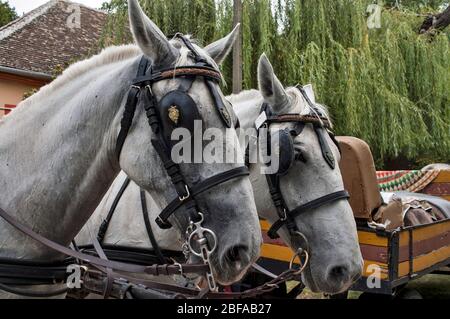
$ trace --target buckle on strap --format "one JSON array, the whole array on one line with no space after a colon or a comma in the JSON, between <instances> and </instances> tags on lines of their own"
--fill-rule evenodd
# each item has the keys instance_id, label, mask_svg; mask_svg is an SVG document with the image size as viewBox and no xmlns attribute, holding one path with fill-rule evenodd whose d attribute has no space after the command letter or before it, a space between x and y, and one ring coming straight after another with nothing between
<instances>
[{"instance_id":1,"label":"buckle on strap","mask_svg":"<svg viewBox=\"0 0 450 319\"><path fill-rule=\"evenodd\" d=\"M189 191L190 195L188 198L196 196L216 186L229 181L232 180L249 175L249 171L247 167L242 166L211 177L196 185L192 187ZM184 205L187 199L185 199L183 203L180 198L177 198L173 201L161 212L159 217L156 221L159 226L167 224L164 220L166 220L179 208Z\"/></svg>"},{"instance_id":2,"label":"buckle on strap","mask_svg":"<svg viewBox=\"0 0 450 319\"><path fill-rule=\"evenodd\" d=\"M332 193L321 197L296 208L290 212L290 217L295 218L300 215L308 211L316 209L323 206L334 202L340 200L347 200L351 197L347 191L337 191L339 192ZM281 219L274 223L268 232L268 234L271 239L275 239L279 238L278 232L280 228L281 228L287 223Z\"/></svg>"},{"instance_id":3,"label":"buckle on strap","mask_svg":"<svg viewBox=\"0 0 450 319\"><path fill-rule=\"evenodd\" d=\"M282 214L280 220L284 222L285 220L286 222L288 218L287 213L287 209L285 208L283 208Z\"/></svg>"},{"instance_id":4,"label":"buckle on strap","mask_svg":"<svg viewBox=\"0 0 450 319\"><path fill-rule=\"evenodd\" d=\"M172 224L167 221L165 221L160 217L162 216L158 216L155 221L156 223L160 228L160 229L167 230L172 228L173 227Z\"/></svg>"},{"instance_id":5,"label":"buckle on strap","mask_svg":"<svg viewBox=\"0 0 450 319\"><path fill-rule=\"evenodd\" d=\"M191 194L188 186L186 185L185 184L186 194L187 195L181 196L179 198L180 202L183 202L187 200L191 197Z\"/></svg>"}]
</instances>

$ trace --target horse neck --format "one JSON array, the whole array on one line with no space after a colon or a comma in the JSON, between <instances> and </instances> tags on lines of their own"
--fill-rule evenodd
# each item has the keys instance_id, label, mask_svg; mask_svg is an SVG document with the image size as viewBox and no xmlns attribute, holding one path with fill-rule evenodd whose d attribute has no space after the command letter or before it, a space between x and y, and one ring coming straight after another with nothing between
<instances>
[{"instance_id":1,"label":"horse neck","mask_svg":"<svg viewBox=\"0 0 450 319\"><path fill-rule=\"evenodd\" d=\"M3 163L0 173L0 206L23 223L30 225L43 236L63 244L69 244L93 212L119 171L119 167L114 160L114 148L122 113L120 109L130 81L136 71L136 67L132 67L133 59L99 67L88 72L46 94L42 92L23 104L0 124L0 163ZM0 220L0 256L29 259L48 258L54 255L48 249L34 242Z\"/></svg>"},{"instance_id":2,"label":"horse neck","mask_svg":"<svg viewBox=\"0 0 450 319\"><path fill-rule=\"evenodd\" d=\"M259 91L253 90L249 91L245 91L240 94L232 96L231 99L234 109L239 119L241 128L244 130L255 128L255 122L261 113L261 110L263 102L263 98ZM273 218L276 214L276 209L272 202L265 174L261 174L261 168L260 164L250 164L250 178L254 192L255 201L259 216L268 220L274 222Z\"/></svg>"}]
</instances>

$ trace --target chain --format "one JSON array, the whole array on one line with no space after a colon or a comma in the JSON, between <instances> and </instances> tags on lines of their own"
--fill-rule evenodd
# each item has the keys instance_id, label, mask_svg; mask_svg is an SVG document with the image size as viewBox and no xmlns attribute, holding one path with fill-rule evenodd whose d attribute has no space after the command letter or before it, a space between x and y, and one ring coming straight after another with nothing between
<instances>
[{"instance_id":1,"label":"chain","mask_svg":"<svg viewBox=\"0 0 450 319\"><path fill-rule=\"evenodd\" d=\"M187 240L186 244L189 250L189 253L191 253L198 257L202 258L204 264L209 266L209 270L206 274L206 279L208 283L209 290L212 292L218 291L218 287L211 267L211 261L210 261L212 253L216 250L217 246L217 237L213 231L209 229L203 227L204 217L203 213L198 213L201 218L199 222L195 222L191 221L190 225L188 228L189 237ZM206 236L208 233L212 239L212 243L211 244ZM194 246L195 242L199 247L200 251L196 251Z\"/></svg>"},{"instance_id":2,"label":"chain","mask_svg":"<svg viewBox=\"0 0 450 319\"><path fill-rule=\"evenodd\" d=\"M276 278L260 286L250 290L244 292L239 294L239 298L244 299L249 299L254 298L273 291L279 288L281 284L285 283L292 280L297 280L298 276L302 274L309 262L309 255L307 251L300 248L292 258L290 264L290 269L284 272ZM298 257L300 264L300 268L296 269L294 267L294 262ZM304 257L304 261L302 261L302 257Z\"/></svg>"}]
</instances>

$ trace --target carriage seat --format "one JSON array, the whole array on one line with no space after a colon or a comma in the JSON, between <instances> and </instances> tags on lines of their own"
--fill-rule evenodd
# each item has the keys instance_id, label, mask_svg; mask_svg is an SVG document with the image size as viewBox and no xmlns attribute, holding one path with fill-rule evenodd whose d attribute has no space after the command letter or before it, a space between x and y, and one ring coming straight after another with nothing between
<instances>
[{"instance_id":1,"label":"carriage seat","mask_svg":"<svg viewBox=\"0 0 450 319\"><path fill-rule=\"evenodd\" d=\"M450 218L450 202L431 196L422 194L400 193L392 193L393 196L391 200L385 202L382 195L379 190L374 161L370 148L367 143L359 139L352 137L337 137L342 153L342 157L340 166L345 188L350 194L350 203L356 219L367 221L375 227L381 227L387 230L392 230L402 226L413 226L431 223L435 221Z\"/></svg>"},{"instance_id":2,"label":"carriage seat","mask_svg":"<svg viewBox=\"0 0 450 319\"><path fill-rule=\"evenodd\" d=\"M349 201L354 213L355 218L370 220L372 219L372 214L380 208L383 204L383 200L379 191L374 160L369 145L362 140L352 137L337 137L342 153L342 158L340 164L341 172L343 177L345 189L350 193L351 197Z\"/></svg>"}]
</instances>

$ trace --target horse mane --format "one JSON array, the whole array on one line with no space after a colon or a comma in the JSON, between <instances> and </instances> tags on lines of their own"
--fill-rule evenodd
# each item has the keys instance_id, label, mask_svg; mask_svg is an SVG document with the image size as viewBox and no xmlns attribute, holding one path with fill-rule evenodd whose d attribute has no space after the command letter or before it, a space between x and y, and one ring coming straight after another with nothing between
<instances>
[{"instance_id":1,"label":"horse mane","mask_svg":"<svg viewBox=\"0 0 450 319\"><path fill-rule=\"evenodd\" d=\"M237 100L242 101L249 100L262 99L262 97L259 91L254 89L250 90L246 90L241 92L237 94L233 94L230 96L228 98L232 104Z\"/></svg>"},{"instance_id":2,"label":"horse mane","mask_svg":"<svg viewBox=\"0 0 450 319\"><path fill-rule=\"evenodd\" d=\"M138 46L134 44L127 44L129 45L114 46L108 47L104 49L98 54L88 59L77 62L68 67L62 74L49 84L41 88L38 92L19 104L19 106L31 103L34 100L50 94L65 84L79 77L95 68L107 65L112 64L139 56L142 52ZM188 64L190 50L183 45L180 40L176 39L169 41L180 50L180 56L174 65L176 67ZM195 40L192 40L198 52L214 67L219 70L218 66L212 58L201 48L195 44Z\"/></svg>"},{"instance_id":3,"label":"horse mane","mask_svg":"<svg viewBox=\"0 0 450 319\"><path fill-rule=\"evenodd\" d=\"M35 94L21 103L20 106L30 103L34 100L50 94L65 84L79 77L95 68L111 64L135 57L142 53L136 45L122 45L120 46L112 46L104 49L98 54L88 59L77 62L68 67L62 74L49 84L43 87Z\"/></svg>"}]
</instances>

